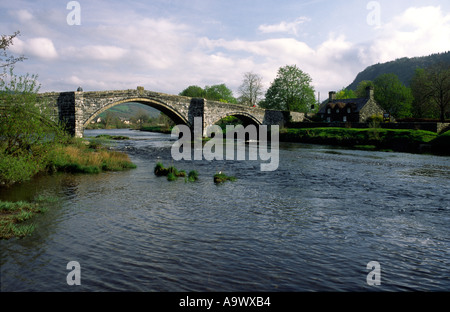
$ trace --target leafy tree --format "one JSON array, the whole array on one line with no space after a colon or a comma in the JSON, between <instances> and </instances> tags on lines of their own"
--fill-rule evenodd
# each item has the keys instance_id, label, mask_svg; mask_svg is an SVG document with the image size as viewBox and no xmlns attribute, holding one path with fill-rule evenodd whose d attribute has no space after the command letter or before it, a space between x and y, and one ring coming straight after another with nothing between
<instances>
[{"instance_id":1,"label":"leafy tree","mask_svg":"<svg viewBox=\"0 0 450 312\"><path fill-rule=\"evenodd\" d=\"M22 61L26 58L23 56L17 57L10 55L8 55L6 51L9 46L13 44L13 39L19 35L20 33L21 32L17 31L12 35L2 35L0 41L0 63L1 61L0 68L4 68L4 72L2 76L6 75L8 71L5 69L13 67L14 64L20 61Z\"/></svg>"},{"instance_id":2,"label":"leafy tree","mask_svg":"<svg viewBox=\"0 0 450 312\"><path fill-rule=\"evenodd\" d=\"M12 39L15 35L7 37L3 35L0 44L3 51L0 66L3 70L0 80L0 185L27 180L42 169L49 151L54 144L60 142L66 142L68 138L62 128L46 118L56 113L39 100L37 94L40 87L37 81L37 75L17 76L14 72L14 64L24 59L23 57L17 58L9 55L5 52L12 43Z\"/></svg>"},{"instance_id":3,"label":"leafy tree","mask_svg":"<svg viewBox=\"0 0 450 312\"><path fill-rule=\"evenodd\" d=\"M205 90L198 86L194 85L190 86L181 92L179 95L184 96L196 98L204 98L206 94L205 91Z\"/></svg>"},{"instance_id":4,"label":"leafy tree","mask_svg":"<svg viewBox=\"0 0 450 312\"><path fill-rule=\"evenodd\" d=\"M233 96L233 92L224 84L218 84L220 85L206 86L203 90L201 87L194 85L190 86L181 92L179 95L197 98L204 98L210 100L219 101L229 103L237 103L237 100Z\"/></svg>"},{"instance_id":5,"label":"leafy tree","mask_svg":"<svg viewBox=\"0 0 450 312\"><path fill-rule=\"evenodd\" d=\"M351 99L356 98L356 94L353 90L344 88L343 89L336 93L336 99Z\"/></svg>"},{"instance_id":6,"label":"leafy tree","mask_svg":"<svg viewBox=\"0 0 450 312\"><path fill-rule=\"evenodd\" d=\"M367 94L366 93L367 87L374 87L374 83L372 81L366 80L362 80L358 85L355 92L356 98L366 98ZM376 90L375 91L376 93Z\"/></svg>"},{"instance_id":7,"label":"leafy tree","mask_svg":"<svg viewBox=\"0 0 450 312\"><path fill-rule=\"evenodd\" d=\"M411 112L413 97L410 88L406 87L399 79L397 75L393 74L382 74L375 79L374 84L375 91L374 94L375 99L380 106L397 118L402 118L411 117Z\"/></svg>"},{"instance_id":8,"label":"leafy tree","mask_svg":"<svg viewBox=\"0 0 450 312\"><path fill-rule=\"evenodd\" d=\"M439 118L439 110L432 101L428 91L429 87L428 85L430 82L427 77L426 69L422 68L417 68L413 77L410 84L412 92L414 98L412 106L413 117L418 118Z\"/></svg>"},{"instance_id":9,"label":"leafy tree","mask_svg":"<svg viewBox=\"0 0 450 312\"><path fill-rule=\"evenodd\" d=\"M250 72L244 73L244 78L239 90L240 95L239 99L239 103L250 106L256 106L260 99L263 94L262 88L262 77L257 74Z\"/></svg>"},{"instance_id":10,"label":"leafy tree","mask_svg":"<svg viewBox=\"0 0 450 312\"><path fill-rule=\"evenodd\" d=\"M224 102L227 103L237 103L237 101L233 96L233 92L224 84L218 84L220 85L207 86L205 87L206 99Z\"/></svg>"},{"instance_id":11,"label":"leafy tree","mask_svg":"<svg viewBox=\"0 0 450 312\"><path fill-rule=\"evenodd\" d=\"M149 123L151 119L150 116L147 111L143 110L144 109L139 109L137 113L131 118L131 120L134 124L138 126L138 128L142 127L144 124Z\"/></svg>"},{"instance_id":12,"label":"leafy tree","mask_svg":"<svg viewBox=\"0 0 450 312\"><path fill-rule=\"evenodd\" d=\"M302 112L308 112L311 106L315 104L315 93L314 89L311 85L312 80L309 75L301 70L295 65L288 65L279 69L277 76L267 91L265 96L265 100L259 106L269 109L275 109Z\"/></svg>"},{"instance_id":13,"label":"leafy tree","mask_svg":"<svg viewBox=\"0 0 450 312\"><path fill-rule=\"evenodd\" d=\"M414 86L415 92L420 94L423 100L430 100L439 111L440 120L444 123L446 115L450 108L450 65L446 63L440 63L427 68L424 72L420 72L415 78L417 79Z\"/></svg>"}]
</instances>

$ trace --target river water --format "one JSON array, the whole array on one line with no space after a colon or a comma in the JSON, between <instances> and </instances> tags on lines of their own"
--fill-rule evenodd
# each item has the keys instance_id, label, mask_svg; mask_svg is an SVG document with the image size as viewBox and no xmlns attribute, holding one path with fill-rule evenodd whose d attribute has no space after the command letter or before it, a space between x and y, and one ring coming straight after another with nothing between
<instances>
[{"instance_id":1,"label":"river water","mask_svg":"<svg viewBox=\"0 0 450 312\"><path fill-rule=\"evenodd\" d=\"M37 226L31 237L1 241L1 291L268 291L272 292L329 291L450 291L449 233L450 215L450 157L351 150L320 145L280 144L278 171L262 172L258 161L172 161L170 150L175 139L168 135L127 130L85 131L85 136L95 136L101 133L126 135L132 139L115 143L114 148L128 152L137 169L93 175L72 175L60 174L42 177L2 192L0 198L4 200L32 199L38 195L58 197L59 201L46 212L32 220ZM199 180L193 184L182 179L174 182L154 176L153 169L157 161L188 171L199 171ZM72 260L80 264L81 285L68 285L67 278L75 268L66 266ZM213 176L218 170L237 177L237 181L217 185L213 184ZM370 285L378 277L381 285ZM375 260L379 266L366 266Z\"/></svg>"}]
</instances>

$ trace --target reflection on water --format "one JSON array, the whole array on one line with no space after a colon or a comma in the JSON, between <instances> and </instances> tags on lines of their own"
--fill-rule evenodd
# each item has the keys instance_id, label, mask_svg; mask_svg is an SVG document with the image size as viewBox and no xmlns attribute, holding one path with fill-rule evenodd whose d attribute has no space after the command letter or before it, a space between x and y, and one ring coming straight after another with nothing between
<instances>
[{"instance_id":1,"label":"reflection on water","mask_svg":"<svg viewBox=\"0 0 450 312\"><path fill-rule=\"evenodd\" d=\"M130 136L131 140L114 142L115 148L128 152L138 168L131 171L93 175L58 175L37 178L0 194L0 198L10 200L31 199L38 195L57 195L61 200L59 205L35 219L37 228L32 236L18 240L1 241L1 266L2 290L11 291L296 291L449 290L448 255L450 239L448 231L450 198L448 192L450 166L447 157L348 150L315 145L281 144L279 169L274 172L261 172L257 161L172 161L169 151L174 139L167 135L126 130L115 130L106 133ZM157 160L187 171L198 170L199 182L187 183L182 179L172 182L154 176L153 169ZM379 261L382 272L381 285L376 288L367 285L367 264L371 261ZM80 261L82 286L67 286L68 261ZM219 169L238 178L237 182L214 185L212 177ZM86 131L87 136L95 136L103 131Z\"/></svg>"}]
</instances>

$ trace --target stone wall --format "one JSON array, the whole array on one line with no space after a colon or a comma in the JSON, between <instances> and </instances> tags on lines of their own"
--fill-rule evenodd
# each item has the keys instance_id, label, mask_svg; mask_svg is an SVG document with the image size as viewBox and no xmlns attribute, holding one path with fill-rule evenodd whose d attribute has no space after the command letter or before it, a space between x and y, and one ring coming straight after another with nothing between
<instances>
[{"instance_id":1,"label":"stone wall","mask_svg":"<svg viewBox=\"0 0 450 312\"><path fill-rule=\"evenodd\" d=\"M379 106L375 100L371 97L365 106L360 110L359 115L359 122L366 122L369 117L374 116L374 115L383 116L384 112L384 110Z\"/></svg>"}]
</instances>

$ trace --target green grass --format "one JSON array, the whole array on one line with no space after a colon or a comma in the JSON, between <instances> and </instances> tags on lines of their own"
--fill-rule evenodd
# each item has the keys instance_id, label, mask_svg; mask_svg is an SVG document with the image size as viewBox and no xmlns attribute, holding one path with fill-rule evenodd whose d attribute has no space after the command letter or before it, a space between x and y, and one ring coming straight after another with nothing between
<instances>
[{"instance_id":1,"label":"green grass","mask_svg":"<svg viewBox=\"0 0 450 312\"><path fill-rule=\"evenodd\" d=\"M143 126L139 128L140 131L153 132L168 134L170 134L172 131L172 127L166 126Z\"/></svg>"},{"instance_id":2,"label":"green grass","mask_svg":"<svg viewBox=\"0 0 450 312\"><path fill-rule=\"evenodd\" d=\"M17 201L19 202L0 201L0 239L9 239L15 237L20 238L31 235L35 228L36 225L26 222L34 217L35 215L46 212L48 209L47 205L58 201L53 198L48 198L40 196L33 202Z\"/></svg>"},{"instance_id":3,"label":"green grass","mask_svg":"<svg viewBox=\"0 0 450 312\"><path fill-rule=\"evenodd\" d=\"M49 172L83 173L92 174L99 173L105 171L122 171L128 169L133 169L137 167L130 160L127 154L121 152L108 150L101 146L96 145L94 146L81 143L65 146L60 146L53 149L50 153L48 162L46 167Z\"/></svg>"},{"instance_id":4,"label":"green grass","mask_svg":"<svg viewBox=\"0 0 450 312\"><path fill-rule=\"evenodd\" d=\"M179 170L173 166L166 168L164 166L161 162L158 162L155 166L154 170L154 174L157 176L161 177L162 176L166 176L169 181L174 181L178 179L176 178L182 177L186 177L186 172L183 170Z\"/></svg>"},{"instance_id":5,"label":"green grass","mask_svg":"<svg viewBox=\"0 0 450 312\"><path fill-rule=\"evenodd\" d=\"M129 140L129 137L125 136L117 135L111 135L104 134L100 135L98 135L94 138L100 139L111 140Z\"/></svg>"},{"instance_id":6,"label":"green grass","mask_svg":"<svg viewBox=\"0 0 450 312\"><path fill-rule=\"evenodd\" d=\"M32 150L27 154L13 155L9 155L0 149L0 186L8 186L29 180L38 173L53 173L57 172L94 174L106 171L121 171L136 168L136 165L132 163L127 154L117 151L109 150L103 145L97 142L89 142L73 139L69 144L55 144L51 146L47 146L44 150Z\"/></svg>"},{"instance_id":7,"label":"green grass","mask_svg":"<svg viewBox=\"0 0 450 312\"><path fill-rule=\"evenodd\" d=\"M198 172L194 170L193 170L189 172L188 177L188 181L190 182L194 182L198 180Z\"/></svg>"}]
</instances>

